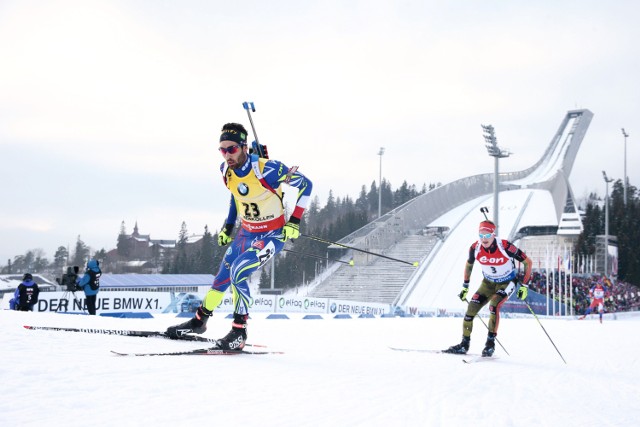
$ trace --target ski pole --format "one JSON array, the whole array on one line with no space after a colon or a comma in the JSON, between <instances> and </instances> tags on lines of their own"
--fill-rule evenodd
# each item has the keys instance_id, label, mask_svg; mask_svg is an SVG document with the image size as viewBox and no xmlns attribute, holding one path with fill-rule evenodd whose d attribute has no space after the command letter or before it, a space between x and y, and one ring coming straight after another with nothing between
<instances>
[{"instance_id":1,"label":"ski pole","mask_svg":"<svg viewBox=\"0 0 640 427\"><path fill-rule=\"evenodd\" d=\"M327 244L340 246L347 249L350 249L365 253L394 261L399 262L417 267L420 264L417 262L411 262L403 260L372 252L361 249L354 247L345 245L327 240L314 236L301 233L300 236L305 237L309 239L318 241Z\"/></svg>"},{"instance_id":2,"label":"ski pole","mask_svg":"<svg viewBox=\"0 0 640 427\"><path fill-rule=\"evenodd\" d=\"M510 355L508 352L498 339L495 336L495 339L506 354L510 356ZM485 326L489 332L488 324L487 326L486 322L480 316L477 316ZM466 297L464 301L468 303L470 303L469 302Z\"/></svg>"},{"instance_id":3,"label":"ski pole","mask_svg":"<svg viewBox=\"0 0 640 427\"><path fill-rule=\"evenodd\" d=\"M485 219L486 220L488 221L489 220L487 216L488 210L488 208L486 207L481 207L480 210L483 215L484 215Z\"/></svg>"},{"instance_id":4,"label":"ski pole","mask_svg":"<svg viewBox=\"0 0 640 427\"><path fill-rule=\"evenodd\" d=\"M267 149L266 151L266 146L262 146L259 142L255 127L251 115L251 111L256 112L255 107L253 102L243 102L243 107L247 112L253 132L255 141L252 144L252 149L262 158L268 158Z\"/></svg>"},{"instance_id":5,"label":"ski pole","mask_svg":"<svg viewBox=\"0 0 640 427\"><path fill-rule=\"evenodd\" d=\"M525 305L526 304L530 311L538 322L541 327L549 339L560 356L565 364L567 364L566 360L564 358L551 338L542 324L539 320L537 316L528 303L528 302L525 301Z\"/></svg>"},{"instance_id":6,"label":"ski pole","mask_svg":"<svg viewBox=\"0 0 640 427\"><path fill-rule=\"evenodd\" d=\"M354 264L353 260L348 261L348 262L332 258L324 257L313 254L305 253L297 251L285 249L283 249L283 251L288 252L299 255L304 256L315 258L323 260L327 260L335 262L337 262L349 265L349 266L353 266Z\"/></svg>"},{"instance_id":7,"label":"ski pole","mask_svg":"<svg viewBox=\"0 0 640 427\"><path fill-rule=\"evenodd\" d=\"M258 138L252 118L251 113L251 111L256 112L255 107L253 102L243 102L243 106L244 108L247 112L253 132L256 141L259 145L259 141Z\"/></svg>"}]
</instances>

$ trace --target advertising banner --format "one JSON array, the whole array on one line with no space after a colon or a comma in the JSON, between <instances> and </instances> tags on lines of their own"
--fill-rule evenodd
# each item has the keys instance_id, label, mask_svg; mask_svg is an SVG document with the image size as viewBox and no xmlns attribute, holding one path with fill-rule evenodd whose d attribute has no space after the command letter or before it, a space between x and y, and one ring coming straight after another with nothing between
<instances>
[{"instance_id":1,"label":"advertising banner","mask_svg":"<svg viewBox=\"0 0 640 427\"><path fill-rule=\"evenodd\" d=\"M295 297L278 296L277 301L276 312L293 313L308 313L321 314L328 313L329 300L325 298Z\"/></svg>"},{"instance_id":2,"label":"advertising banner","mask_svg":"<svg viewBox=\"0 0 640 427\"><path fill-rule=\"evenodd\" d=\"M96 303L97 314L106 313L137 312L152 312L159 313L171 305L171 299L169 293L161 292L99 292L97 296ZM86 312L86 300L83 292L41 292L38 298L38 302L34 308L34 312L47 312L80 313ZM8 308L8 304L4 307L7 300L6 296L3 300L3 308Z\"/></svg>"},{"instance_id":3,"label":"advertising banner","mask_svg":"<svg viewBox=\"0 0 640 427\"><path fill-rule=\"evenodd\" d=\"M536 315L547 315L547 296L529 290L527 298L527 302ZM515 291L509 299L501 306L501 311L505 313L522 313L529 314L531 313L525 302L518 299ZM556 312L560 315L566 315L566 305L556 302ZM553 304L553 301L549 302Z\"/></svg>"},{"instance_id":4,"label":"advertising banner","mask_svg":"<svg viewBox=\"0 0 640 427\"><path fill-rule=\"evenodd\" d=\"M348 314L352 316L369 315L379 316L390 312L390 304L369 303L330 299L329 302L329 313L334 315L343 314Z\"/></svg>"},{"instance_id":5,"label":"advertising banner","mask_svg":"<svg viewBox=\"0 0 640 427\"><path fill-rule=\"evenodd\" d=\"M194 313L202 303L205 294L182 292L143 292L121 291L103 291L98 293L96 302L97 314L130 313ZM249 312L274 313L283 313L324 314L337 315L346 314L356 317L363 315L380 316L391 312L391 305L385 304L326 299L327 298L293 297L270 295L258 295L250 301ZM86 312L86 300L83 292L41 292L34 311L43 312L81 313ZM214 312L230 313L234 311L233 297L229 293L222 300ZM9 300L13 294L5 294L2 303L2 309L9 309Z\"/></svg>"},{"instance_id":6,"label":"advertising banner","mask_svg":"<svg viewBox=\"0 0 640 427\"><path fill-rule=\"evenodd\" d=\"M271 313L275 312L275 296L271 295L260 295L256 297L251 299L249 306L249 312L266 312ZM233 299L231 295L225 295L225 296L218 307L214 312L232 313L234 309Z\"/></svg>"},{"instance_id":7,"label":"advertising banner","mask_svg":"<svg viewBox=\"0 0 640 427\"><path fill-rule=\"evenodd\" d=\"M179 294L170 293L173 301L171 307L163 312L175 313L190 312L194 313L202 303L206 293L177 293ZM260 295L250 300L249 309L250 312L267 312L271 313L275 312L275 296L269 295ZM228 293L223 298L218 307L213 311L221 313L232 313L234 310L234 306L232 294Z\"/></svg>"}]
</instances>

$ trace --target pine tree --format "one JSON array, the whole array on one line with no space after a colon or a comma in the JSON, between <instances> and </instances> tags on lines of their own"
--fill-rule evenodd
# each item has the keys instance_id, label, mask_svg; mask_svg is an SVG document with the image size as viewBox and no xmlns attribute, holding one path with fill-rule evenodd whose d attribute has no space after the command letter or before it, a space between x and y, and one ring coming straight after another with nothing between
<instances>
[{"instance_id":1,"label":"pine tree","mask_svg":"<svg viewBox=\"0 0 640 427\"><path fill-rule=\"evenodd\" d=\"M270 267L270 262L268 262L262 269L261 267L260 278L260 282L259 287L262 289L266 289L270 288L270 277L269 273Z\"/></svg>"},{"instance_id":2,"label":"pine tree","mask_svg":"<svg viewBox=\"0 0 640 427\"><path fill-rule=\"evenodd\" d=\"M357 211L363 213L368 219L369 217L369 213L370 211L368 206L367 193L364 184L361 188L360 194L359 194L358 198L355 203L355 207Z\"/></svg>"},{"instance_id":3,"label":"pine tree","mask_svg":"<svg viewBox=\"0 0 640 427\"><path fill-rule=\"evenodd\" d=\"M131 243L126 233L126 229L124 219L121 223L120 230L117 241L117 252L120 257L124 259L128 259L131 254Z\"/></svg>"},{"instance_id":4,"label":"pine tree","mask_svg":"<svg viewBox=\"0 0 640 427\"><path fill-rule=\"evenodd\" d=\"M583 221L583 232L578 238L575 247L575 253L581 255L594 255L596 251L596 235L603 234L601 227L601 223L603 223L600 207L596 203L598 202L594 199L590 198L587 203L585 214Z\"/></svg>"},{"instance_id":5,"label":"pine tree","mask_svg":"<svg viewBox=\"0 0 640 427\"><path fill-rule=\"evenodd\" d=\"M383 178L381 187L382 199L381 197L382 205L382 213L383 215L393 209L394 205L394 201L390 183L385 179Z\"/></svg>"},{"instance_id":6,"label":"pine tree","mask_svg":"<svg viewBox=\"0 0 640 427\"><path fill-rule=\"evenodd\" d=\"M65 266L68 262L69 256L68 250L63 246L59 246L54 256L54 263L53 261L55 271L60 272L58 271L63 271Z\"/></svg>"},{"instance_id":7,"label":"pine tree","mask_svg":"<svg viewBox=\"0 0 640 427\"><path fill-rule=\"evenodd\" d=\"M195 272L202 274L210 273L214 272L215 267L214 263L214 246L212 234L210 232L207 225L205 225L204 233L202 238L200 242L200 249L198 255L197 268Z\"/></svg>"},{"instance_id":8,"label":"pine tree","mask_svg":"<svg viewBox=\"0 0 640 427\"><path fill-rule=\"evenodd\" d=\"M637 265L640 264L640 257L637 253L638 240L639 234L636 226L638 219L636 208L638 200L635 196L635 188L628 188L627 203L624 202L624 188L622 180L618 180L614 183L611 195L610 212L610 234L617 237L618 249L618 276L621 280L638 282Z\"/></svg>"},{"instance_id":9,"label":"pine tree","mask_svg":"<svg viewBox=\"0 0 640 427\"><path fill-rule=\"evenodd\" d=\"M375 179L371 184L370 189L367 195L368 200L369 204L369 212L374 213L375 213L375 217L377 217L378 207L379 202L378 195L378 188L376 184L376 183Z\"/></svg>"},{"instance_id":10,"label":"pine tree","mask_svg":"<svg viewBox=\"0 0 640 427\"><path fill-rule=\"evenodd\" d=\"M32 251L34 255L34 259L32 265L32 272L41 272L45 271L49 263L48 259L47 259L43 250L41 249L35 249Z\"/></svg>"},{"instance_id":11,"label":"pine tree","mask_svg":"<svg viewBox=\"0 0 640 427\"><path fill-rule=\"evenodd\" d=\"M82 267L88 262L89 258L90 249L81 239L80 235L78 235L72 260L72 264L76 266Z\"/></svg>"},{"instance_id":12,"label":"pine tree","mask_svg":"<svg viewBox=\"0 0 640 427\"><path fill-rule=\"evenodd\" d=\"M187 254L188 232L186 222L182 221L181 227L176 245L176 255L171 269L173 274L186 274L190 272L191 264Z\"/></svg>"},{"instance_id":13,"label":"pine tree","mask_svg":"<svg viewBox=\"0 0 640 427\"><path fill-rule=\"evenodd\" d=\"M100 266L104 265L105 261L107 258L107 253L105 249L103 248L100 250L95 252L95 253L93 256L93 258L97 260L102 265Z\"/></svg>"}]
</instances>

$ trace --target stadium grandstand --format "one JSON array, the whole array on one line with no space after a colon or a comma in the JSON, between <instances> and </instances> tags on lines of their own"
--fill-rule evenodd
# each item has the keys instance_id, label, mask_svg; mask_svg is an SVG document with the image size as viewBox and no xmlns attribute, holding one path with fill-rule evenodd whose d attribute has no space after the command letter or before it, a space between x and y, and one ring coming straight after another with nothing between
<instances>
[{"instance_id":1,"label":"stadium grandstand","mask_svg":"<svg viewBox=\"0 0 640 427\"><path fill-rule=\"evenodd\" d=\"M334 266L329 274L324 274L309 287L308 296L387 303L397 306L410 306L437 309L461 310L465 307L457 298L468 248L477 233L477 224L484 218L479 208L494 206L494 173L488 173L463 178L438 187L400 206L340 240L336 243L420 263L418 268L352 250L345 258L354 257L355 264L363 267ZM582 230L582 223L568 179L578 151L593 116L588 109L568 111L540 160L528 169L517 172L500 173L498 182L499 236L513 242L524 250L533 260L535 269L548 263L549 248L571 248ZM471 279L472 285L481 282L481 270L475 268Z\"/></svg>"}]
</instances>

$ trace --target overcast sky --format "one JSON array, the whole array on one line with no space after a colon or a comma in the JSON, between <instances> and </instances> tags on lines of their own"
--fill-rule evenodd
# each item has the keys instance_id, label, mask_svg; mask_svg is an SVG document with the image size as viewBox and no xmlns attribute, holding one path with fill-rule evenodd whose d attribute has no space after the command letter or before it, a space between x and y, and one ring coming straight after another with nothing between
<instances>
[{"instance_id":1,"label":"overcast sky","mask_svg":"<svg viewBox=\"0 0 640 427\"><path fill-rule=\"evenodd\" d=\"M257 1L60 1L0 0L0 199L0 265L30 249L41 248L51 260L58 245L73 247L78 236L94 250L114 248L122 220L130 233L137 220L141 232L157 239L176 239L183 220L191 233L201 234L206 224L215 232L226 217L229 197L219 174L218 134L223 123L234 121L250 125L242 101L255 101L254 121L260 142L268 145L271 157L299 167L314 183L314 192L323 204L331 188L336 196L357 196L362 185L379 179L379 147L385 147L381 172L395 190L405 181L419 186L493 171L493 159L487 155L480 124L494 124L499 144L515 153L500 163L503 171L525 170L540 158L568 109L587 108L595 115L574 164L571 181L576 197L605 190L601 169L617 180L624 175L624 139L620 128L627 129L627 174L632 185L639 185L640 30L637 24L640 2L548 1L531 3L495 1Z\"/></svg>"}]
</instances>

